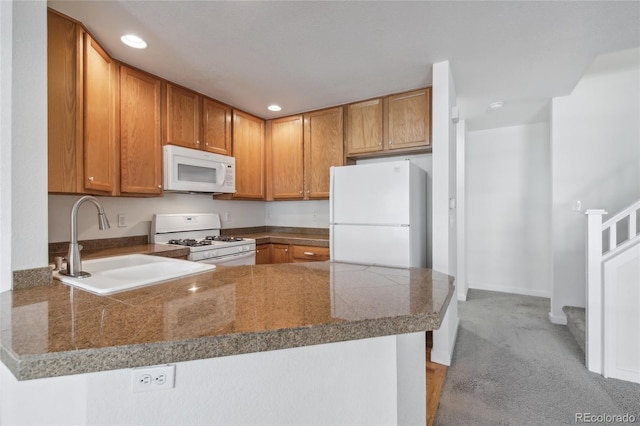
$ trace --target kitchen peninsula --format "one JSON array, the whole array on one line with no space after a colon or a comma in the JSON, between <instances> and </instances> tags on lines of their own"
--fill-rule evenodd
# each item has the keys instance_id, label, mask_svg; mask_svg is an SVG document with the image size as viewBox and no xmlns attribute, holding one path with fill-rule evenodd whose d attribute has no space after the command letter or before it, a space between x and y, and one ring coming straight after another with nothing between
<instances>
[{"instance_id":1,"label":"kitchen peninsula","mask_svg":"<svg viewBox=\"0 0 640 426\"><path fill-rule=\"evenodd\" d=\"M424 331L438 328L454 290L453 278L427 269L397 269L328 262L229 267L131 291L101 297L57 283L2 293L1 349L3 381L16 396L36 381L41 388L71 381L76 385L63 384L57 391L85 398L87 407L102 407L106 403L91 398L102 392L124 393L122 403L132 405L130 409L88 411L82 423L94 414L107 423L119 423L136 411L136 424L160 422L160 418L135 407L176 399L181 392L191 404L188 417L175 417L175 422L203 421L213 423L256 423L253 415L267 423L280 422L367 423L380 416L403 424L421 418L425 414ZM166 391L131 394L131 367L176 363L176 387ZM225 398L206 408L198 404L194 392L212 396L221 393ZM249 403L250 413L219 417L226 407L238 407ZM248 401L242 393L261 390L260 400ZM322 413L307 412L310 404ZM277 406L288 407L283 413Z\"/></svg>"}]
</instances>

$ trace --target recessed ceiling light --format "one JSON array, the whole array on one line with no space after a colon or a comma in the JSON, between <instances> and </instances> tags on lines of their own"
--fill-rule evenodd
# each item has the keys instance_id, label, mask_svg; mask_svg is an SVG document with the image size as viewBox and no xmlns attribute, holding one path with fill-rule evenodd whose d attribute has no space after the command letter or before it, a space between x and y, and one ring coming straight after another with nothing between
<instances>
[{"instance_id":1,"label":"recessed ceiling light","mask_svg":"<svg viewBox=\"0 0 640 426\"><path fill-rule=\"evenodd\" d=\"M121 37L121 41L125 44L131 47L139 49L143 49L147 47L147 43L141 38L135 35L129 34L128 34Z\"/></svg>"},{"instance_id":2,"label":"recessed ceiling light","mask_svg":"<svg viewBox=\"0 0 640 426\"><path fill-rule=\"evenodd\" d=\"M281 111L282 108L279 105L273 104L267 107L269 111L277 112Z\"/></svg>"},{"instance_id":3,"label":"recessed ceiling light","mask_svg":"<svg viewBox=\"0 0 640 426\"><path fill-rule=\"evenodd\" d=\"M489 104L489 108L493 111L497 110L503 107L504 103L503 101L497 101Z\"/></svg>"}]
</instances>

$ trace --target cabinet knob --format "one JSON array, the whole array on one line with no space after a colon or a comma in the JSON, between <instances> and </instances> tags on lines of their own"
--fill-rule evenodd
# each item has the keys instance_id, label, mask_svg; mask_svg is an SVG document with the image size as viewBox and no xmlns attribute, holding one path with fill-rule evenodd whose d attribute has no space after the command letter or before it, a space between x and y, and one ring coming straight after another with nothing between
<instances>
[{"instance_id":1,"label":"cabinet knob","mask_svg":"<svg viewBox=\"0 0 640 426\"><path fill-rule=\"evenodd\" d=\"M198 140L194 142L196 143L194 144L199 145L200 143L200 141Z\"/></svg>"},{"instance_id":2,"label":"cabinet knob","mask_svg":"<svg viewBox=\"0 0 640 426\"><path fill-rule=\"evenodd\" d=\"M161 189L162 189L162 185L158 185L158 188Z\"/></svg>"},{"instance_id":3,"label":"cabinet knob","mask_svg":"<svg viewBox=\"0 0 640 426\"><path fill-rule=\"evenodd\" d=\"M93 183L94 179L94 178L95 177L91 176L88 178L89 182Z\"/></svg>"}]
</instances>

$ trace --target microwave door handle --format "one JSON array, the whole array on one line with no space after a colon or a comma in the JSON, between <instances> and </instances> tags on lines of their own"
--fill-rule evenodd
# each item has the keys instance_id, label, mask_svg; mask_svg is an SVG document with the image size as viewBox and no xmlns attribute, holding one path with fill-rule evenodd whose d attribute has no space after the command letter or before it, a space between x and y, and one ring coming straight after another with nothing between
<instances>
[{"instance_id":1,"label":"microwave door handle","mask_svg":"<svg viewBox=\"0 0 640 426\"><path fill-rule=\"evenodd\" d=\"M224 186L226 178L226 168L224 163L220 162L218 163L217 172L221 178L221 180L219 183L220 186Z\"/></svg>"}]
</instances>

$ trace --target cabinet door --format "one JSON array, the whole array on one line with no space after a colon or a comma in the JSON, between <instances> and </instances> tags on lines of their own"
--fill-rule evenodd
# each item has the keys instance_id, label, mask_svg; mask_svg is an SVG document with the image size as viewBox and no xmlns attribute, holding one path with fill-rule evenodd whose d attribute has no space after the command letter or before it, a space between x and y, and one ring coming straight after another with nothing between
<instances>
[{"instance_id":1,"label":"cabinet door","mask_svg":"<svg viewBox=\"0 0 640 426\"><path fill-rule=\"evenodd\" d=\"M115 152L116 148L115 137L115 63L88 33L84 33L84 178L84 187L91 192L97 191L113 194L115 190Z\"/></svg>"},{"instance_id":2,"label":"cabinet door","mask_svg":"<svg viewBox=\"0 0 640 426\"><path fill-rule=\"evenodd\" d=\"M126 193L153 194L157 195L162 194L162 153L160 113L161 83L159 79L150 75L121 65L120 74L120 146L121 192Z\"/></svg>"},{"instance_id":3,"label":"cabinet door","mask_svg":"<svg viewBox=\"0 0 640 426\"><path fill-rule=\"evenodd\" d=\"M324 261L329 260L330 255L328 247L301 246L297 245L293 245L292 248L293 252L292 257L294 263L299 262L320 261Z\"/></svg>"},{"instance_id":4,"label":"cabinet door","mask_svg":"<svg viewBox=\"0 0 640 426\"><path fill-rule=\"evenodd\" d=\"M231 108L208 98L203 98L202 103L202 139L203 149L210 152L225 155L231 155Z\"/></svg>"},{"instance_id":5,"label":"cabinet door","mask_svg":"<svg viewBox=\"0 0 640 426\"><path fill-rule=\"evenodd\" d=\"M347 108L347 155L380 151L383 149L383 98L371 100L348 105Z\"/></svg>"},{"instance_id":6,"label":"cabinet door","mask_svg":"<svg viewBox=\"0 0 640 426\"><path fill-rule=\"evenodd\" d=\"M301 115L291 116L270 121L269 183L271 187L271 196L275 199L300 199L304 197L304 177L303 120Z\"/></svg>"},{"instance_id":7,"label":"cabinet door","mask_svg":"<svg viewBox=\"0 0 640 426\"><path fill-rule=\"evenodd\" d=\"M49 10L47 19L48 49L48 158L48 192L75 193L84 191L83 174L82 137L82 64L80 58L82 38L77 24Z\"/></svg>"},{"instance_id":8,"label":"cabinet door","mask_svg":"<svg viewBox=\"0 0 640 426\"><path fill-rule=\"evenodd\" d=\"M272 263L276 264L279 263L289 263L290 261L289 245L283 244L272 244L272 248L271 259Z\"/></svg>"},{"instance_id":9,"label":"cabinet door","mask_svg":"<svg viewBox=\"0 0 640 426\"><path fill-rule=\"evenodd\" d=\"M388 104L389 136L387 149L391 150L421 146L429 146L430 140L431 90L429 88L421 90L395 95L388 97Z\"/></svg>"},{"instance_id":10,"label":"cabinet door","mask_svg":"<svg viewBox=\"0 0 640 426\"><path fill-rule=\"evenodd\" d=\"M165 120L165 130L163 143L182 146L187 148L200 149L200 96L193 92L168 83L167 82L166 87L165 111L166 115Z\"/></svg>"},{"instance_id":11,"label":"cabinet door","mask_svg":"<svg viewBox=\"0 0 640 426\"><path fill-rule=\"evenodd\" d=\"M264 144L264 121L258 118L239 111L234 111L233 114L234 119L233 123L233 154L236 160L236 192L232 198L261 199L265 199Z\"/></svg>"},{"instance_id":12,"label":"cabinet door","mask_svg":"<svg viewBox=\"0 0 640 426\"><path fill-rule=\"evenodd\" d=\"M330 166L343 166L343 144L344 140L343 123L343 108L339 107L305 114L304 122L305 130L304 144L305 148L305 198L312 199L329 198L330 184Z\"/></svg>"},{"instance_id":13,"label":"cabinet door","mask_svg":"<svg viewBox=\"0 0 640 426\"><path fill-rule=\"evenodd\" d=\"M271 244L260 244L256 246L256 264L271 264Z\"/></svg>"}]
</instances>

